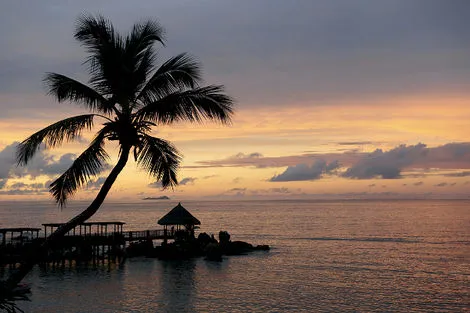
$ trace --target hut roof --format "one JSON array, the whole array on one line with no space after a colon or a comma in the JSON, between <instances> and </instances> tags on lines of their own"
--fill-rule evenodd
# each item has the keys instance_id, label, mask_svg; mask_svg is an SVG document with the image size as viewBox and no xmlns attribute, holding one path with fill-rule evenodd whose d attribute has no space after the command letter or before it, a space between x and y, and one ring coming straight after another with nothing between
<instances>
[{"instance_id":1,"label":"hut roof","mask_svg":"<svg viewBox=\"0 0 470 313\"><path fill-rule=\"evenodd\" d=\"M179 204L164 216L160 219L158 220L158 224L161 225L201 225L200 221L196 218L179 203Z\"/></svg>"}]
</instances>

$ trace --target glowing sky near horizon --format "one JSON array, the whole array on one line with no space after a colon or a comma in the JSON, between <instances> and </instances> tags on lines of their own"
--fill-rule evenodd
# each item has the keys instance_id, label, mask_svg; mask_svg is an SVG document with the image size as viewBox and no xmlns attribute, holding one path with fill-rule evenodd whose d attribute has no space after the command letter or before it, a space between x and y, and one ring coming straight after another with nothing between
<instances>
[{"instance_id":1,"label":"glowing sky near horizon","mask_svg":"<svg viewBox=\"0 0 470 313\"><path fill-rule=\"evenodd\" d=\"M387 1L359 0L283 1L279 0L239 1L117 1L111 2L83 1L77 2L51 1L31 2L19 0L3 3L0 18L0 200L49 198L46 185L85 148L91 135L85 133L81 141L53 150L41 152L33 165L18 169L13 162L14 145L36 131L60 119L85 112L79 105L58 102L46 95L41 81L45 72L58 72L86 82L85 51L72 38L75 21L82 12L101 13L112 21L119 31L126 32L132 24L146 18L156 18L166 30L167 44L158 51L162 61L181 52L189 52L202 63L205 81L209 84L223 84L236 100L236 112L232 125L202 124L181 124L156 129L155 135L172 141L185 157L178 176L181 183L174 191L161 191L153 180L130 163L113 187L110 197L132 199L165 194L176 199L201 198L373 197L431 197L470 198L470 35L470 5L468 1L401 0ZM103 179L98 176L90 185L76 195L76 199L92 198Z\"/></svg>"}]
</instances>

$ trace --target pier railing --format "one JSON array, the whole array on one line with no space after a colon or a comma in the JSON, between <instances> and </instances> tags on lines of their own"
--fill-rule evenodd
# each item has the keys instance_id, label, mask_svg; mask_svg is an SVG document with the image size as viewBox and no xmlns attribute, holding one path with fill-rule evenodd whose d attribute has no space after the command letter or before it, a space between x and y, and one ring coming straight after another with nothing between
<instances>
[{"instance_id":1,"label":"pier railing","mask_svg":"<svg viewBox=\"0 0 470 313\"><path fill-rule=\"evenodd\" d=\"M111 238L118 237L122 238L126 241L131 241L144 240L151 239L149 240L164 239L165 237L165 229L159 229L157 230L150 230L134 231L112 232L95 232L83 234L79 235L79 237L104 237ZM169 239L173 238L174 233L167 229L166 234L166 238ZM72 236L78 236L72 233L68 233L65 237Z\"/></svg>"},{"instance_id":2,"label":"pier railing","mask_svg":"<svg viewBox=\"0 0 470 313\"><path fill-rule=\"evenodd\" d=\"M174 239L174 231L166 230L166 235L164 229L158 229L156 230L126 231L120 232L90 232L78 234L71 231L64 236L68 240L78 239L81 238L86 240L89 239L98 239L109 240L116 239L123 240L128 242L132 241L147 240L170 239ZM6 238L5 234L0 234L0 247L9 244L16 246L21 246L32 242L35 240L43 241L43 237L37 235L33 237L29 236L20 236L16 237L10 236Z\"/></svg>"},{"instance_id":3,"label":"pier railing","mask_svg":"<svg viewBox=\"0 0 470 313\"><path fill-rule=\"evenodd\" d=\"M161 229L157 230L153 230L135 231L126 231L122 233L126 241L149 239L153 240L156 239L163 239L165 238L169 239L173 238L174 234L174 233L169 230L167 230L165 235L165 230Z\"/></svg>"},{"instance_id":4,"label":"pier railing","mask_svg":"<svg viewBox=\"0 0 470 313\"><path fill-rule=\"evenodd\" d=\"M122 231L122 227L111 227L110 231L107 231L107 227L100 225L94 228L88 226L71 230L61 239L50 243L50 250L45 260L50 261L58 260L63 261L68 258L72 259L74 258L83 260L89 257L93 259L115 256L119 255L129 244L134 241L163 240L174 239L175 232L174 229L160 229L133 231ZM15 264L21 261L23 256L36 245L41 244L45 239L47 234L45 230L40 236L40 229L12 228L7 229L0 229L0 265L11 264ZM61 226L53 224L52 227L56 227ZM47 226L51 227L49 223Z\"/></svg>"}]
</instances>

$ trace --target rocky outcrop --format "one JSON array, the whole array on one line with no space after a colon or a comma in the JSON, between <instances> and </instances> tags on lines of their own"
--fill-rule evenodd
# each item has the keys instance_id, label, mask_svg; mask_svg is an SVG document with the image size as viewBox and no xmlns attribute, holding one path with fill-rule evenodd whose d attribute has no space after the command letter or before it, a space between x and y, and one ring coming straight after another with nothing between
<instances>
[{"instance_id":1,"label":"rocky outcrop","mask_svg":"<svg viewBox=\"0 0 470 313\"><path fill-rule=\"evenodd\" d=\"M253 246L252 244L242 241L230 241L231 236L226 230L219 232L219 241L216 240L214 236L206 233L200 233L197 238L185 236L177 237L174 242L167 244L162 244L161 246L153 247L151 242L144 241L140 242L132 243L126 250L128 257L139 256L156 257L162 259L185 259L193 257L204 256L207 260L216 261L222 261L222 256L241 255L254 251L259 250L267 251L271 248L267 245L261 245Z\"/></svg>"}]
</instances>

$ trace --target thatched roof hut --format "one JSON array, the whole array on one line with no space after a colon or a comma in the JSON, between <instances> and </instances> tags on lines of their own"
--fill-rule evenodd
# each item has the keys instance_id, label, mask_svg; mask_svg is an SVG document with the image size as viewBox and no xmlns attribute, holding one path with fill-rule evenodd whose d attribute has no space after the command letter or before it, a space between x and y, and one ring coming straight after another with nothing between
<instances>
[{"instance_id":1,"label":"thatched roof hut","mask_svg":"<svg viewBox=\"0 0 470 313\"><path fill-rule=\"evenodd\" d=\"M196 218L179 203L179 204L159 220L158 219L158 224L161 225L199 225L202 223Z\"/></svg>"}]
</instances>

